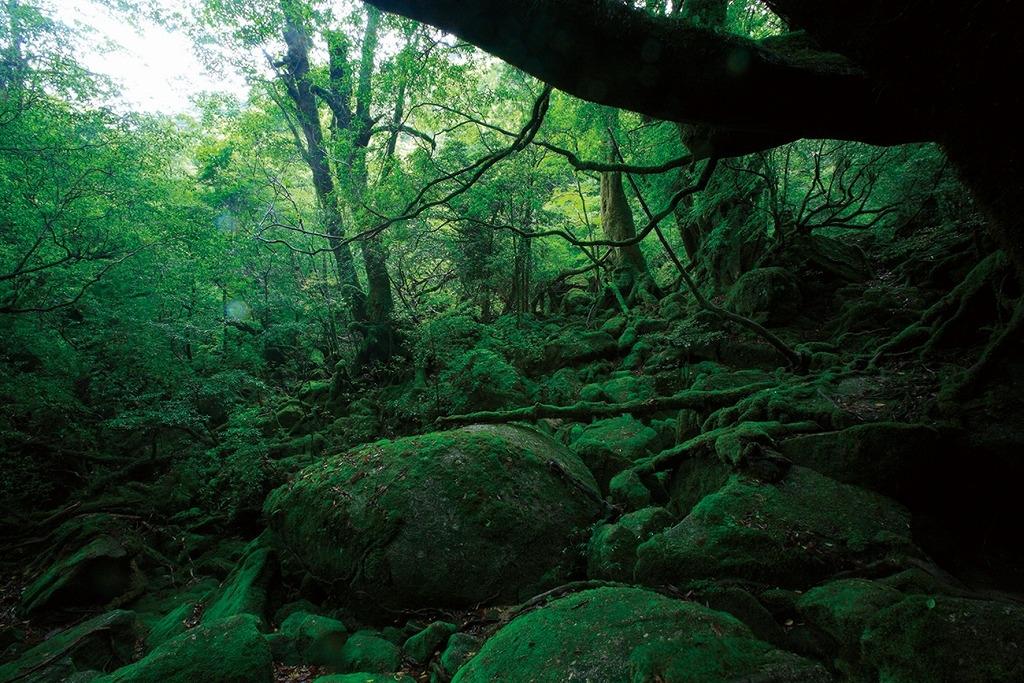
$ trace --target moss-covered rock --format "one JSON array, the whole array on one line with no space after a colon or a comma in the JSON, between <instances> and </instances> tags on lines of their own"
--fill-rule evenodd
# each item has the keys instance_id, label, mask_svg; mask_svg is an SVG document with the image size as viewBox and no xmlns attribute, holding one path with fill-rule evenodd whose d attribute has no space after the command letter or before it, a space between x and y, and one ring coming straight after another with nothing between
<instances>
[{"instance_id":1,"label":"moss-covered rock","mask_svg":"<svg viewBox=\"0 0 1024 683\"><path fill-rule=\"evenodd\" d=\"M419 664L425 664L447 641L449 637L457 631L457 626L449 622L435 621L405 641L402 650L406 657Z\"/></svg>"},{"instance_id":2,"label":"moss-covered rock","mask_svg":"<svg viewBox=\"0 0 1024 683\"><path fill-rule=\"evenodd\" d=\"M923 471L941 468L941 438L938 430L922 425L883 422L858 425L839 431L796 436L781 443L780 450L790 460L843 482L858 485L896 497L910 492Z\"/></svg>"},{"instance_id":3,"label":"moss-covered rock","mask_svg":"<svg viewBox=\"0 0 1024 683\"><path fill-rule=\"evenodd\" d=\"M25 616L31 616L45 610L90 606L103 606L129 593L143 578L131 562L141 546L137 536L127 528L122 520L108 514L89 514L70 520L59 527L52 537L52 551L40 558L38 564L44 567L36 579L27 586L21 597L19 612Z\"/></svg>"},{"instance_id":4,"label":"moss-covered rock","mask_svg":"<svg viewBox=\"0 0 1024 683\"><path fill-rule=\"evenodd\" d=\"M652 493L634 469L627 469L615 475L608 484L609 497L613 503L627 510L637 510L649 505L652 500Z\"/></svg>"},{"instance_id":5,"label":"moss-covered rock","mask_svg":"<svg viewBox=\"0 0 1024 683\"><path fill-rule=\"evenodd\" d=\"M258 620L253 615L239 615L210 624L204 624L166 642L138 661L98 680L102 683L195 683L202 681L221 683L270 683L273 679L272 659L268 643L258 630Z\"/></svg>"},{"instance_id":6,"label":"moss-covered rock","mask_svg":"<svg viewBox=\"0 0 1024 683\"><path fill-rule=\"evenodd\" d=\"M258 539L248 551L217 594L208 604L203 615L203 623L209 623L240 614L253 614L264 624L266 617L267 590L277 574L277 558L273 550L260 546Z\"/></svg>"},{"instance_id":7,"label":"moss-covered rock","mask_svg":"<svg viewBox=\"0 0 1024 683\"><path fill-rule=\"evenodd\" d=\"M780 266L754 269L743 274L730 289L726 299L726 306L734 312L767 324L782 324L792 319L799 310L802 299L798 283L790 272Z\"/></svg>"},{"instance_id":8,"label":"moss-covered rock","mask_svg":"<svg viewBox=\"0 0 1024 683\"><path fill-rule=\"evenodd\" d=\"M174 590L150 592L131 604L138 614L140 621L148 627L146 646L151 649L187 631L187 624L196 620L203 607L220 590L219 583L214 579L209 577Z\"/></svg>"},{"instance_id":9,"label":"moss-covered rock","mask_svg":"<svg viewBox=\"0 0 1024 683\"><path fill-rule=\"evenodd\" d=\"M663 508L649 507L624 515L614 524L602 524L596 528L588 546L588 576L592 578L625 581L632 581L637 547L656 533L673 524L674 518Z\"/></svg>"},{"instance_id":10,"label":"moss-covered rock","mask_svg":"<svg viewBox=\"0 0 1024 683\"><path fill-rule=\"evenodd\" d=\"M558 337L549 343L545 350L544 359L546 367L554 369L576 365L595 360L612 357L618 353L617 339L605 331L590 331L568 328Z\"/></svg>"},{"instance_id":11,"label":"moss-covered rock","mask_svg":"<svg viewBox=\"0 0 1024 683\"><path fill-rule=\"evenodd\" d=\"M877 670L879 679L888 683L917 683L923 681L958 683L980 683L1024 680L1024 609L1019 604L927 595L913 595L875 614L861 638L865 663Z\"/></svg>"},{"instance_id":12,"label":"moss-covered rock","mask_svg":"<svg viewBox=\"0 0 1024 683\"><path fill-rule=\"evenodd\" d=\"M468 633L455 633L449 638L446 646L440 657L441 672L449 679L473 656L478 652L482 644L481 638Z\"/></svg>"},{"instance_id":13,"label":"moss-covered rock","mask_svg":"<svg viewBox=\"0 0 1024 683\"><path fill-rule=\"evenodd\" d=\"M867 677L860 664L861 654L861 637L870 619L880 611L902 600L904 596L897 590L879 582L862 579L845 579L832 582L813 588L800 597L796 604L800 617L810 626L825 634L832 653L836 658L835 669L850 677Z\"/></svg>"},{"instance_id":14,"label":"moss-covered rock","mask_svg":"<svg viewBox=\"0 0 1024 683\"><path fill-rule=\"evenodd\" d=\"M135 641L141 634L134 612L115 610L89 620L51 636L22 654L18 659L0 666L0 683L11 683L15 681L32 681L40 683L55 683L66 680L77 672L88 671L110 671L130 661L133 653Z\"/></svg>"},{"instance_id":15,"label":"moss-covered rock","mask_svg":"<svg viewBox=\"0 0 1024 683\"><path fill-rule=\"evenodd\" d=\"M279 426L284 430L289 431L293 429L305 419L305 413L300 402L294 401L287 404L276 413L276 420Z\"/></svg>"},{"instance_id":16,"label":"moss-covered rock","mask_svg":"<svg viewBox=\"0 0 1024 683\"><path fill-rule=\"evenodd\" d=\"M497 680L566 681L686 681L690 683L715 683L728 680L788 681L810 682L831 680L823 667L757 640L743 624L726 614L638 588L600 588L573 594L513 620L485 643L478 654L459 669L454 679L457 683L472 683Z\"/></svg>"},{"instance_id":17,"label":"moss-covered rock","mask_svg":"<svg viewBox=\"0 0 1024 683\"><path fill-rule=\"evenodd\" d=\"M341 653L348 636L347 630L343 623L331 618L300 611L291 614L282 622L277 632L267 636L274 660L288 665L307 664L338 667L342 664Z\"/></svg>"},{"instance_id":18,"label":"moss-covered rock","mask_svg":"<svg viewBox=\"0 0 1024 683\"><path fill-rule=\"evenodd\" d=\"M658 442L659 436L656 431L629 415L623 415L618 417L597 421L585 427L570 447L590 469L602 490L607 490L608 483L614 475L629 467L640 458L650 453L652 446Z\"/></svg>"},{"instance_id":19,"label":"moss-covered rock","mask_svg":"<svg viewBox=\"0 0 1024 683\"><path fill-rule=\"evenodd\" d=\"M602 384L602 391L607 400L616 403L654 398L656 393L653 381L650 377L625 372L620 374Z\"/></svg>"},{"instance_id":20,"label":"moss-covered rock","mask_svg":"<svg viewBox=\"0 0 1024 683\"><path fill-rule=\"evenodd\" d=\"M304 469L291 483L271 493L264 509L276 543L321 580L343 580L353 586L353 605L371 610L406 607L474 605L489 599L512 601L563 580L573 560L574 535L598 516L599 508L592 496L597 484L585 466L573 453L532 429L510 426L472 426L466 428L368 445Z\"/></svg>"},{"instance_id":21,"label":"moss-covered rock","mask_svg":"<svg viewBox=\"0 0 1024 683\"><path fill-rule=\"evenodd\" d=\"M776 645L783 646L787 644L785 633L766 606L749 591L731 582L699 581L686 585L686 591L689 598L712 609L730 614L745 624L757 638Z\"/></svg>"},{"instance_id":22,"label":"moss-covered rock","mask_svg":"<svg viewBox=\"0 0 1024 683\"><path fill-rule=\"evenodd\" d=\"M543 382L540 388L542 402L558 405L567 405L576 401L583 386L578 373L572 368L561 368Z\"/></svg>"},{"instance_id":23,"label":"moss-covered rock","mask_svg":"<svg viewBox=\"0 0 1024 683\"><path fill-rule=\"evenodd\" d=\"M371 632L357 632L348 638L338 654L337 667L343 671L352 672L362 672L385 673L397 671L401 662L401 651L398 646L383 638Z\"/></svg>"},{"instance_id":24,"label":"moss-covered rock","mask_svg":"<svg viewBox=\"0 0 1024 683\"><path fill-rule=\"evenodd\" d=\"M638 547L637 578L648 583L680 583L697 578L734 578L792 587L806 587L840 570L883 559L901 558L916 551L910 540L910 516L902 506L882 496L834 481L805 468L794 467L782 481L771 485L743 475L733 475L721 490L704 497L680 523Z\"/></svg>"}]
</instances>

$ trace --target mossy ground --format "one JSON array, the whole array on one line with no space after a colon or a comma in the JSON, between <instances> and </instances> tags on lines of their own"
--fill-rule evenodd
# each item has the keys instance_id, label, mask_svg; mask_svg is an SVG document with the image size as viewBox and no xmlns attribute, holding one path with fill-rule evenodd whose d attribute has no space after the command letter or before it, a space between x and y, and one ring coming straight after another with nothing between
<instances>
[{"instance_id":1,"label":"mossy ground","mask_svg":"<svg viewBox=\"0 0 1024 683\"><path fill-rule=\"evenodd\" d=\"M112 501L57 516L36 560L11 577L18 589L0 592L9 626L2 631L0 683L29 671L39 680L163 680L478 681L491 680L798 681L1018 681L1021 620L1018 607L988 587L1018 585L999 500L968 511L962 494L991 479L1012 483L1020 434L1011 424L1020 398L1007 381L968 405L962 421L933 413L939 385L928 369L903 361L870 368L871 325L897 327L911 315L893 316L894 297L877 295L878 284L836 286L827 297L811 292L794 311L785 275L772 270L736 283L729 305L746 307L791 342L801 341L813 361L807 373L782 369L775 350L721 325L676 296L628 315L606 311L595 320L501 320L490 327L462 317L437 326L448 345L435 343L415 359L420 371L415 380L356 396L349 379L308 379L253 440L266 460L245 503L219 515L176 492L176 480L124 487ZM570 406L630 403L623 414L580 414L441 430L430 421L447 410L490 411L536 403ZM669 411L650 408L660 397L740 391L739 399ZM962 565L964 541L1002 565L999 574ZM830 311L830 324L814 325L806 311Z\"/></svg>"}]
</instances>

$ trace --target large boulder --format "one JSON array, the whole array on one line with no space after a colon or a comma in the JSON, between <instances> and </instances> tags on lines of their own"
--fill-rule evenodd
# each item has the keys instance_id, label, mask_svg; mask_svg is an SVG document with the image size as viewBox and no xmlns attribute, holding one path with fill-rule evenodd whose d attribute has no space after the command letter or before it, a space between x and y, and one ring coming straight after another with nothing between
<instances>
[{"instance_id":1,"label":"large boulder","mask_svg":"<svg viewBox=\"0 0 1024 683\"><path fill-rule=\"evenodd\" d=\"M861 678L871 678L870 672L861 667L861 637L868 623L875 614L902 600L904 596L900 591L881 582L858 578L833 581L809 590L798 599L796 607L802 620L811 628L824 635L823 641L826 649L834 658L834 668L854 680Z\"/></svg>"},{"instance_id":2,"label":"large boulder","mask_svg":"<svg viewBox=\"0 0 1024 683\"><path fill-rule=\"evenodd\" d=\"M892 683L916 683L922 681L966 683L1024 681L1024 608L1020 604L932 595L912 595L875 615L862 636L862 649L865 662L879 672L876 679Z\"/></svg>"},{"instance_id":3,"label":"large boulder","mask_svg":"<svg viewBox=\"0 0 1024 683\"><path fill-rule=\"evenodd\" d=\"M672 599L651 591L627 587L608 587L579 592L514 619L494 635L455 675L454 683L473 683L498 680L563 681L685 681L692 683L749 680L769 682L789 681L807 683L832 680L821 666L789 653L783 652L755 638L746 626L731 616L691 602Z\"/></svg>"},{"instance_id":4,"label":"large boulder","mask_svg":"<svg viewBox=\"0 0 1024 683\"><path fill-rule=\"evenodd\" d=\"M901 505L880 495L827 478L803 467L793 467L781 481L772 485L744 475L733 475L722 489L703 498L680 523L642 544L637 551L636 578L646 583L684 583L689 580L707 578L733 578L804 589L842 569L851 569L877 560L899 560L917 552L910 539L910 515Z\"/></svg>"},{"instance_id":5,"label":"large boulder","mask_svg":"<svg viewBox=\"0 0 1024 683\"><path fill-rule=\"evenodd\" d=\"M108 676L97 679L97 683L191 683L206 681L218 683L270 683L274 679L271 652L268 643L258 630L258 621L253 615L239 615L210 624L204 624L166 642L135 663L117 670Z\"/></svg>"},{"instance_id":6,"label":"large boulder","mask_svg":"<svg viewBox=\"0 0 1024 683\"><path fill-rule=\"evenodd\" d=\"M275 543L319 580L344 582L351 587L352 606L370 609L439 606L467 606L490 600L515 601L564 580L577 559L575 549L583 540L580 536L600 512L594 478L583 463L564 447L533 430L521 426L476 426L367 445L308 467L269 497L264 508Z\"/></svg>"}]
</instances>

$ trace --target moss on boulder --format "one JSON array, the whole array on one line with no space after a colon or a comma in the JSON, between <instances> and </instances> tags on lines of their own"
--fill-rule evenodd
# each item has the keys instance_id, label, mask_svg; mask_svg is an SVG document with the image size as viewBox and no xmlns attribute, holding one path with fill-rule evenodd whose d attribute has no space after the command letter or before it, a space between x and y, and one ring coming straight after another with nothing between
<instances>
[{"instance_id":1,"label":"moss on boulder","mask_svg":"<svg viewBox=\"0 0 1024 683\"><path fill-rule=\"evenodd\" d=\"M88 620L78 625L53 635L24 653L16 660L0 665L0 683L10 683L14 681L34 681L40 683L55 683L65 680L81 671L109 671L130 661L135 641L140 634L139 625L133 612L116 610Z\"/></svg>"},{"instance_id":2,"label":"moss on boulder","mask_svg":"<svg viewBox=\"0 0 1024 683\"><path fill-rule=\"evenodd\" d=\"M861 637L870 619L880 611L902 600L904 596L897 590L879 582L862 579L844 579L827 583L809 590L797 600L796 606L800 616L809 626L826 635L838 671L851 678L863 677L870 678L869 673L863 670L860 664L861 656Z\"/></svg>"},{"instance_id":3,"label":"moss on boulder","mask_svg":"<svg viewBox=\"0 0 1024 683\"><path fill-rule=\"evenodd\" d=\"M901 558L917 552L910 540L910 515L902 506L882 496L834 481L805 468L793 467L782 481L771 485L743 475L733 475L721 490L704 497L680 523L639 546L636 577L646 583L681 583L698 578L734 578L799 588L808 586L839 571L882 559Z\"/></svg>"},{"instance_id":4,"label":"moss on boulder","mask_svg":"<svg viewBox=\"0 0 1024 683\"><path fill-rule=\"evenodd\" d=\"M602 490L607 490L608 484L614 475L630 467L643 456L648 455L660 439L656 431L629 415L623 415L618 417L597 421L585 427L570 447L590 469Z\"/></svg>"},{"instance_id":5,"label":"moss on boulder","mask_svg":"<svg viewBox=\"0 0 1024 683\"><path fill-rule=\"evenodd\" d=\"M619 350L616 338L604 331L590 331L568 328L563 331L561 335L549 342L545 349L544 362L546 367L552 370L580 364L591 361L615 356Z\"/></svg>"},{"instance_id":6,"label":"moss on boulder","mask_svg":"<svg viewBox=\"0 0 1024 683\"><path fill-rule=\"evenodd\" d=\"M779 267L756 268L746 272L733 285L726 298L726 307L738 314L749 317L766 324L782 324L792 319L799 310L802 300L799 286L793 275L786 269Z\"/></svg>"},{"instance_id":7,"label":"moss on boulder","mask_svg":"<svg viewBox=\"0 0 1024 683\"><path fill-rule=\"evenodd\" d=\"M861 638L865 662L877 670L879 679L888 683L917 683L923 681L937 681L953 683L984 683L996 681L1024 681L1024 609L1019 604L929 595L913 595L875 614Z\"/></svg>"},{"instance_id":8,"label":"moss on boulder","mask_svg":"<svg viewBox=\"0 0 1024 683\"><path fill-rule=\"evenodd\" d=\"M383 638L371 632L357 632L348 638L338 654L337 667L343 671L360 672L387 673L397 671L401 663L401 652L398 646Z\"/></svg>"},{"instance_id":9,"label":"moss on boulder","mask_svg":"<svg viewBox=\"0 0 1024 683\"><path fill-rule=\"evenodd\" d=\"M592 578L626 581L632 581L637 547L654 534L672 525L674 519L664 508L649 507L622 516L617 522L610 524L602 524L596 528L588 546L588 576Z\"/></svg>"},{"instance_id":10,"label":"moss on boulder","mask_svg":"<svg viewBox=\"0 0 1024 683\"><path fill-rule=\"evenodd\" d=\"M442 621L435 621L405 641L402 649L406 657L421 665L427 663L436 651L445 645L451 635L457 631L457 626L453 623Z\"/></svg>"},{"instance_id":11,"label":"moss on boulder","mask_svg":"<svg viewBox=\"0 0 1024 683\"><path fill-rule=\"evenodd\" d=\"M53 552L43 556L38 563L44 568L33 582L28 585L21 597L19 613L25 616L31 616L45 610L105 605L129 592L142 577L132 565L132 561L140 546L138 538L116 516L104 514L90 514L70 520L59 527L52 537Z\"/></svg>"},{"instance_id":12,"label":"moss on boulder","mask_svg":"<svg viewBox=\"0 0 1024 683\"><path fill-rule=\"evenodd\" d=\"M470 633L454 633L449 639L446 646L440 657L441 672L445 675L445 680L450 679L468 660L478 652L482 644L482 639Z\"/></svg>"},{"instance_id":13,"label":"moss on boulder","mask_svg":"<svg viewBox=\"0 0 1024 683\"><path fill-rule=\"evenodd\" d=\"M349 634L343 623L331 618L300 611L291 614L282 622L277 632L267 636L274 660L288 665L309 664L336 667L341 664L341 652Z\"/></svg>"},{"instance_id":14,"label":"moss on boulder","mask_svg":"<svg viewBox=\"0 0 1024 683\"><path fill-rule=\"evenodd\" d=\"M267 599L267 590L277 574L277 558L273 550L259 546L258 539L252 546L205 609L203 616L203 623L209 623L240 614L253 614L264 624Z\"/></svg>"},{"instance_id":15,"label":"moss on boulder","mask_svg":"<svg viewBox=\"0 0 1024 683\"><path fill-rule=\"evenodd\" d=\"M195 683L199 681L208 681L220 683L270 683L273 679L272 659L268 643L258 630L258 620L253 615L239 615L210 624L204 624L168 641L137 662L98 679L98 683Z\"/></svg>"},{"instance_id":16,"label":"moss on boulder","mask_svg":"<svg viewBox=\"0 0 1024 683\"><path fill-rule=\"evenodd\" d=\"M693 603L672 599L644 589L607 587L584 591L555 601L513 620L485 643L479 652L456 672L455 683L471 683L496 680L567 681L686 681L690 683L716 683L727 680L791 681L807 682L832 680L821 666L757 640L744 625L729 615Z\"/></svg>"},{"instance_id":17,"label":"moss on boulder","mask_svg":"<svg viewBox=\"0 0 1024 683\"><path fill-rule=\"evenodd\" d=\"M596 519L600 509L593 497L597 485L586 466L573 454L549 438L523 426L478 426L371 444L325 460L302 471L292 482L270 494L264 509L275 543L308 569L311 575L325 581L345 581L352 588L352 605L374 611L385 608L474 605L487 600L515 600L556 584L566 576L575 560L575 535Z\"/></svg>"}]
</instances>

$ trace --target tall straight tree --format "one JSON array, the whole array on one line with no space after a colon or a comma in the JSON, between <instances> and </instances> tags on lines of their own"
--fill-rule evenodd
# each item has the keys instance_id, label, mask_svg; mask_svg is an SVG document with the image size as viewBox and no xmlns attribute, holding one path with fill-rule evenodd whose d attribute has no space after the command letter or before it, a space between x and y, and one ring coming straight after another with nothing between
<instances>
[{"instance_id":1,"label":"tall straight tree","mask_svg":"<svg viewBox=\"0 0 1024 683\"><path fill-rule=\"evenodd\" d=\"M310 170L324 226L336 264L343 298L355 320L363 320L366 316L366 298L360 286L351 251L345 239L343 216L328 156L313 83L311 79L309 54L311 39L303 18L300 4L292 0L282 0L281 7L285 18L283 36L288 50L284 57L277 65L289 96L295 107L297 118L305 140L305 145L300 151Z\"/></svg>"}]
</instances>

